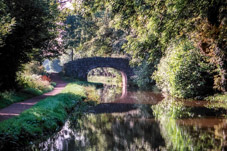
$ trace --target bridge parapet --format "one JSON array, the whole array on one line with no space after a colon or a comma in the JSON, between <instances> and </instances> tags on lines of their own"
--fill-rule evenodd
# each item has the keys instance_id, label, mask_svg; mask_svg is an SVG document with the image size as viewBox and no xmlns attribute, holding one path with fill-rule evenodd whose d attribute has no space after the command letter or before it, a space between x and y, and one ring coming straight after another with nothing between
<instances>
[{"instance_id":1,"label":"bridge parapet","mask_svg":"<svg viewBox=\"0 0 227 151\"><path fill-rule=\"evenodd\" d=\"M102 57L92 57L88 58L85 58L79 59L72 61L69 62L64 65L64 71L66 76L69 76L77 78L81 80L83 80L87 81L87 75L90 70L100 67L108 67L113 68L125 73L126 74L128 78L133 75L133 71L129 64L129 60L124 58L120 58Z\"/></svg>"}]
</instances>

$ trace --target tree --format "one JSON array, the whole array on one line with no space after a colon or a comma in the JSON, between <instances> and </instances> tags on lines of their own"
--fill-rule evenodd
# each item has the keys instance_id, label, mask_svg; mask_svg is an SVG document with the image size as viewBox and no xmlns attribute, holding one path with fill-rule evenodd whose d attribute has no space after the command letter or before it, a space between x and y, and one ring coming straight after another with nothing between
<instances>
[{"instance_id":1,"label":"tree","mask_svg":"<svg viewBox=\"0 0 227 151\"><path fill-rule=\"evenodd\" d=\"M167 52L172 44L176 44L186 39L192 42L198 49L202 55L210 57L210 62L216 65L216 74L214 74L214 88L219 91L225 92L227 89L227 73L226 40L227 31L226 20L226 2L221 0L192 0L194 1L186 0L174 0L176 1L168 0L141 0L137 1L133 0L95 0L97 1L89 0L83 0L80 7L84 9L83 12L86 16L90 16L104 9L108 9L113 23L113 27L123 30L128 35L127 37L128 43L124 45L124 51L131 55L135 64L140 64L145 60L149 63L154 64L155 69L157 64L159 64L160 60Z\"/></svg>"},{"instance_id":2,"label":"tree","mask_svg":"<svg viewBox=\"0 0 227 151\"><path fill-rule=\"evenodd\" d=\"M58 35L60 28L61 15L58 9L58 4L53 0L23 0L19 1L15 0L7 1L9 0L2 0L0 4L4 6L3 9L5 14L3 16L9 15L8 24L12 25L7 35L1 33L1 38L4 45L0 47L0 66L1 70L0 81L0 90L14 88L17 86L16 77L16 72L17 72L23 69L23 64L28 62L31 60L36 60L43 59L44 55L49 57L59 55L59 42L57 41ZM4 24L0 24L1 25L0 29L5 29ZM4 16L0 21L8 20ZM4 36L2 39L2 35ZM11 23L16 22L13 24Z\"/></svg>"},{"instance_id":3,"label":"tree","mask_svg":"<svg viewBox=\"0 0 227 151\"><path fill-rule=\"evenodd\" d=\"M6 5L3 0L0 0L0 20L1 18L0 23L0 46L1 48L4 44L4 40L13 28L13 27L15 24L15 19L10 16L10 13L7 12L8 7Z\"/></svg>"}]
</instances>

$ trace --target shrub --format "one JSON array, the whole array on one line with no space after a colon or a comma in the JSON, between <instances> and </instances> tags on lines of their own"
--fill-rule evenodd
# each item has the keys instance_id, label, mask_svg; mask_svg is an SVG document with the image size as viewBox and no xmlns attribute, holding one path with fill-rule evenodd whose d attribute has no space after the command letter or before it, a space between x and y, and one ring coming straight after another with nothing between
<instances>
[{"instance_id":1,"label":"shrub","mask_svg":"<svg viewBox=\"0 0 227 151\"><path fill-rule=\"evenodd\" d=\"M24 70L21 72L17 73L17 79L19 84L22 89L32 89L40 91L42 92L40 93L49 91L54 88L53 87L50 82L51 82L51 79L48 77L46 72L45 71L43 66L42 66L37 62L34 61L29 63L25 65L24 66Z\"/></svg>"},{"instance_id":2,"label":"shrub","mask_svg":"<svg viewBox=\"0 0 227 151\"><path fill-rule=\"evenodd\" d=\"M52 88L53 90L53 86L50 83L49 81L45 80L43 80L41 75L32 74L34 75L24 74L23 73L18 76L18 78L19 84L24 88L31 88L42 91L42 92L46 92L51 90Z\"/></svg>"},{"instance_id":3,"label":"shrub","mask_svg":"<svg viewBox=\"0 0 227 151\"><path fill-rule=\"evenodd\" d=\"M51 91L57 83L51 82L51 80L46 74L42 66L40 66L38 62L32 62L30 63L25 65L24 67L24 71L22 72L18 72L17 74L17 78L19 86L20 86L19 89L15 90L8 91L2 92L0 94L0 108L3 108L13 103L22 101L35 96L40 95L48 91Z\"/></svg>"},{"instance_id":4,"label":"shrub","mask_svg":"<svg viewBox=\"0 0 227 151\"><path fill-rule=\"evenodd\" d=\"M204 96L205 94L209 94L213 91L212 86L213 88L213 66L207 62L205 57L200 54L198 50L193 47L190 42L182 42L177 46L173 46L168 49L166 56L162 58L159 65L157 70L154 74L153 77L156 81L158 87L163 91L173 96L181 98L192 98L200 96Z\"/></svg>"},{"instance_id":5,"label":"shrub","mask_svg":"<svg viewBox=\"0 0 227 151\"><path fill-rule=\"evenodd\" d=\"M144 89L150 89L155 83L153 79L151 77L152 73L153 75L154 69L154 65L152 64L148 64L145 60L142 64L134 69L135 76L133 77L133 81L139 88Z\"/></svg>"}]
</instances>

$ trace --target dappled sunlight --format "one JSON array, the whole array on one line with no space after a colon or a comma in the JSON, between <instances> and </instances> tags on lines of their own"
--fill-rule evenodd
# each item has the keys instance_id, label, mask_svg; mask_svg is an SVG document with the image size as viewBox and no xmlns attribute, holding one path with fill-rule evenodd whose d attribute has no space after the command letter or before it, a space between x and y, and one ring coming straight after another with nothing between
<instances>
[{"instance_id":1,"label":"dappled sunlight","mask_svg":"<svg viewBox=\"0 0 227 151\"><path fill-rule=\"evenodd\" d=\"M20 114L14 113L0 113L1 116L18 116Z\"/></svg>"},{"instance_id":2,"label":"dappled sunlight","mask_svg":"<svg viewBox=\"0 0 227 151\"><path fill-rule=\"evenodd\" d=\"M93 0L22 0L0 0L0 67L0 150L9 151L13 150L54 151L201 151L227 151L227 63L226 42L227 29L226 2L222 0Z\"/></svg>"},{"instance_id":3,"label":"dappled sunlight","mask_svg":"<svg viewBox=\"0 0 227 151\"><path fill-rule=\"evenodd\" d=\"M18 103L16 104L26 105L30 105L31 106L37 103L38 102L32 103L28 103L20 102L22 103Z\"/></svg>"},{"instance_id":4,"label":"dappled sunlight","mask_svg":"<svg viewBox=\"0 0 227 151\"><path fill-rule=\"evenodd\" d=\"M11 105L6 108L0 110L0 121L2 121L12 117L17 116L22 112L27 109L28 109L34 105L41 100L45 99L45 98L59 94L65 87L67 84L67 83L63 81L59 78L57 74L52 74L52 77L57 83L56 87L50 92L44 93L43 95L34 97L25 101L16 103ZM8 114L10 115L7 115Z\"/></svg>"}]
</instances>

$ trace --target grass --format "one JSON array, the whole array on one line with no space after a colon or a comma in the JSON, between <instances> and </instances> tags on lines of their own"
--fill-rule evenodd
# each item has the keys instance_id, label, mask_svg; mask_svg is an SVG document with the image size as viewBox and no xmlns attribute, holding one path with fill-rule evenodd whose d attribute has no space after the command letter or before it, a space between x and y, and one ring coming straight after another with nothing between
<instances>
[{"instance_id":1,"label":"grass","mask_svg":"<svg viewBox=\"0 0 227 151\"><path fill-rule=\"evenodd\" d=\"M206 100L213 101L218 101L227 102L227 93L225 94L216 94L212 96L207 97Z\"/></svg>"},{"instance_id":2,"label":"grass","mask_svg":"<svg viewBox=\"0 0 227 151\"><path fill-rule=\"evenodd\" d=\"M45 91L40 90L32 88L26 88L16 92L17 91L8 91L0 93L0 109L3 108L4 108L14 103L23 101L27 99L31 98L35 96L42 95L42 94L50 91L53 90L54 87L52 86L50 86L50 88L45 90Z\"/></svg>"},{"instance_id":3,"label":"grass","mask_svg":"<svg viewBox=\"0 0 227 151\"><path fill-rule=\"evenodd\" d=\"M205 98L205 100L210 101L210 102L207 106L207 107L212 108L222 108L227 109L227 94L216 94L212 96L210 96Z\"/></svg>"},{"instance_id":4,"label":"grass","mask_svg":"<svg viewBox=\"0 0 227 151\"><path fill-rule=\"evenodd\" d=\"M81 108L85 108L87 103L83 101L86 97L86 87L89 87L89 83L87 83L87 86L81 85L79 81L75 82L69 83L60 94L47 98L39 102L35 105L29 109L23 112L18 116L2 122L0 124L0 150L14 149L15 150L19 148L19 147L31 145L33 143L38 140L46 138L61 128L68 116L68 115L75 107L81 111Z\"/></svg>"}]
</instances>

